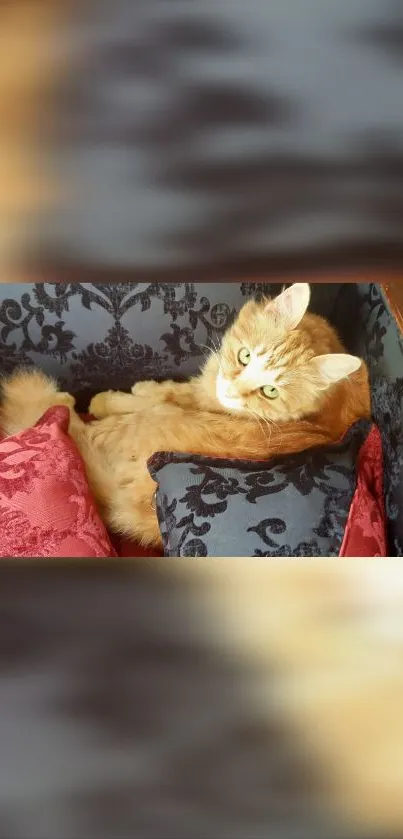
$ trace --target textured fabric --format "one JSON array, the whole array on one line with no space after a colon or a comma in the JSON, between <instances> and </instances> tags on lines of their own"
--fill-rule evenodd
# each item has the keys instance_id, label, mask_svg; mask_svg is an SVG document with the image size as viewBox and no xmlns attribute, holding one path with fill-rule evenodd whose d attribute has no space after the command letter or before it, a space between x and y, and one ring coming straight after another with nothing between
<instances>
[{"instance_id":1,"label":"textured fabric","mask_svg":"<svg viewBox=\"0 0 403 839\"><path fill-rule=\"evenodd\" d=\"M286 456L263 462L217 459L173 453L157 453L149 461L149 472L157 484L157 509L165 556L337 556L340 552L348 515L356 486L357 456L369 432L370 424L362 420L353 426L340 444Z\"/></svg>"},{"instance_id":2,"label":"textured fabric","mask_svg":"<svg viewBox=\"0 0 403 839\"><path fill-rule=\"evenodd\" d=\"M0 284L0 373L9 374L19 365L37 365L47 373L58 378L63 388L78 395L81 409L86 410L88 399L96 392L111 388L129 390L133 383L142 379L183 378L198 372L208 350L217 346L234 316L250 296L265 293L277 294L282 285L270 283L170 283L149 285L145 283L87 284L37 284ZM312 310L330 318L341 285L315 286L312 292Z\"/></svg>"},{"instance_id":3,"label":"textured fabric","mask_svg":"<svg viewBox=\"0 0 403 839\"><path fill-rule=\"evenodd\" d=\"M73 442L67 434L69 415L67 408L61 406L47 411L36 426L14 436L4 438L0 444L0 555L18 557L107 557L116 556L90 493L82 460Z\"/></svg>"},{"instance_id":4,"label":"textured fabric","mask_svg":"<svg viewBox=\"0 0 403 839\"><path fill-rule=\"evenodd\" d=\"M69 71L62 90L52 97L59 109L51 170L78 186L68 207L41 215L41 230L31 227L32 245L53 256L53 266L79 265L75 278L85 280L85 269L109 268L112 277L129 268L135 277L168 281L209 271L231 270L230 276L251 276L250 271L272 271L274 266L309 267L318 263L333 268L336 261L350 267L354 259L387 261L402 255L402 195L397 186L401 181L403 124L401 82L402 60L402 16L400 0L247 0L81 0L69 17L71 29L54 48L62 56L67 49Z\"/></svg>"},{"instance_id":5,"label":"textured fabric","mask_svg":"<svg viewBox=\"0 0 403 839\"><path fill-rule=\"evenodd\" d=\"M76 394L80 409L86 409L89 399L95 392L112 387L127 390L136 381L146 378L185 378L199 370L208 348L216 346L234 315L250 295L276 292L280 286L269 283L228 283L201 283L31 284L0 284L0 374L8 374L21 365L35 365L58 378L62 387ZM312 285L312 309L330 319L336 326L350 351L365 356L370 370L374 417L382 433L385 467L384 482L390 555L403 556L403 413L403 360L402 339L377 285L333 283L329 285Z\"/></svg>"},{"instance_id":6,"label":"textured fabric","mask_svg":"<svg viewBox=\"0 0 403 839\"><path fill-rule=\"evenodd\" d=\"M379 287L372 283L354 287L359 303L359 316L352 331L355 341L354 349L366 358L370 373L373 416L382 434L384 464L384 480L389 550L390 556L403 556L403 340L394 318L390 312Z\"/></svg>"},{"instance_id":7,"label":"textured fabric","mask_svg":"<svg viewBox=\"0 0 403 839\"><path fill-rule=\"evenodd\" d=\"M384 505L382 443L381 436L378 428L374 425L359 452L357 484L347 520L340 556L347 557L388 557L385 510Z\"/></svg>"}]
</instances>

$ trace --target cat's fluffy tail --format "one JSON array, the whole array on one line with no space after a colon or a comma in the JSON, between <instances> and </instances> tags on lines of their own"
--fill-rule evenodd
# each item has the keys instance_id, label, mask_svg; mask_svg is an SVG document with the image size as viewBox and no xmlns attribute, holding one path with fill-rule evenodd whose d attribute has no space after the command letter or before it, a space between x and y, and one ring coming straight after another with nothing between
<instances>
[{"instance_id":1,"label":"cat's fluffy tail","mask_svg":"<svg viewBox=\"0 0 403 839\"><path fill-rule=\"evenodd\" d=\"M55 405L65 405L71 409L74 409L75 399L69 394L58 390L57 382L40 371L21 368L9 377L1 380L0 428L3 434L8 436L19 432L33 426L41 417L47 409Z\"/></svg>"},{"instance_id":2,"label":"cat's fluffy tail","mask_svg":"<svg viewBox=\"0 0 403 839\"><path fill-rule=\"evenodd\" d=\"M114 486L107 467L103 462L100 452L94 449L88 434L86 425L74 410L75 400L69 393L58 391L57 381L38 370L21 368L8 378L1 380L0 430L2 434L8 436L17 433L35 425L47 410L56 405L66 405L70 411L69 434L79 450L85 464L88 481L93 494L102 512L106 516Z\"/></svg>"}]
</instances>

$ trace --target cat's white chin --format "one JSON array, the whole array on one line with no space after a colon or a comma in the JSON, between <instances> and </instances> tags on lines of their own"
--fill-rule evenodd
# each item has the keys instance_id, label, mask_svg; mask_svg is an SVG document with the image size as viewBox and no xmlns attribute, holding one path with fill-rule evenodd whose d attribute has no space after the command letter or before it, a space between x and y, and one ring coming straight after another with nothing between
<instances>
[{"instance_id":1,"label":"cat's white chin","mask_svg":"<svg viewBox=\"0 0 403 839\"><path fill-rule=\"evenodd\" d=\"M228 410L241 411L244 407L242 402L239 398L233 397L228 396L227 391L228 383L222 375L221 373L218 373L216 383L216 395L219 402L224 408Z\"/></svg>"},{"instance_id":2,"label":"cat's white chin","mask_svg":"<svg viewBox=\"0 0 403 839\"><path fill-rule=\"evenodd\" d=\"M224 397L219 400L221 405L228 410L241 411L245 408L242 403L237 400L228 398L229 397Z\"/></svg>"}]
</instances>

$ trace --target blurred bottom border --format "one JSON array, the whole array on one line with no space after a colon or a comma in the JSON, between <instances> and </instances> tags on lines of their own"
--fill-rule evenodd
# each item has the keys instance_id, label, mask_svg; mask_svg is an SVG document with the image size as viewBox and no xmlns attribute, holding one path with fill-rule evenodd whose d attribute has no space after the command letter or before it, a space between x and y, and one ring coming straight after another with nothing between
<instances>
[{"instance_id":1,"label":"blurred bottom border","mask_svg":"<svg viewBox=\"0 0 403 839\"><path fill-rule=\"evenodd\" d=\"M403 698L403 587L397 560L264 560L219 558L206 560L44 561L4 561L0 568L0 742L0 837L6 839L172 839L287 837L301 839L403 835L403 806L400 793L403 777L403 730L400 711Z\"/></svg>"}]
</instances>

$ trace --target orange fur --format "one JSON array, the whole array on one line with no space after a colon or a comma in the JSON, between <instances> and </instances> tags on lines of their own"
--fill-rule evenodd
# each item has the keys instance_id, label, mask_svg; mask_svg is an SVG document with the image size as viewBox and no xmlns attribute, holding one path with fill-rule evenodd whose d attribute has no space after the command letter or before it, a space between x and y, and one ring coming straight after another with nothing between
<instances>
[{"instance_id":1,"label":"orange fur","mask_svg":"<svg viewBox=\"0 0 403 839\"><path fill-rule=\"evenodd\" d=\"M131 394L108 392L99 394L92 400L90 411L98 420L85 426L72 408L70 395L58 393L55 383L37 372L21 371L3 383L3 400L0 419L2 428L9 434L33 424L49 406L62 401L71 407L70 432L84 457L91 486L108 526L150 546L160 545L160 533L152 501L155 485L147 470L147 459L156 451L178 451L222 457L263 459L282 453L292 453L338 440L353 422L371 413L367 371L364 363L343 353L343 348L333 328L323 319L305 312L309 301L309 287L305 284L296 284L273 301L247 303L225 336L220 350L212 353L200 375L186 383L164 382L143 382L133 387ZM251 357L252 374L236 360L240 345L254 354L257 348L261 354L256 364ZM223 406L221 399L221 379L236 389L236 407ZM260 388L266 379L272 383L274 376L279 396L272 401L262 395ZM358 368L349 377L344 374L351 366Z\"/></svg>"}]
</instances>

